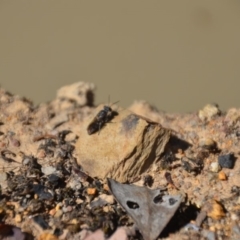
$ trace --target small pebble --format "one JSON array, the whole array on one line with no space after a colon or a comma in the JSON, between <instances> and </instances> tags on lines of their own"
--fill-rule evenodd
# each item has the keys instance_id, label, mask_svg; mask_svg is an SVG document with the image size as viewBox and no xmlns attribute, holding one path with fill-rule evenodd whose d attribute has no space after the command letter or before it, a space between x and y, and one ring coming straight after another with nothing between
<instances>
[{"instance_id":1,"label":"small pebble","mask_svg":"<svg viewBox=\"0 0 240 240\"><path fill-rule=\"evenodd\" d=\"M192 187L192 183L190 182L186 182L184 185L186 189L190 189L188 188Z\"/></svg>"},{"instance_id":2,"label":"small pebble","mask_svg":"<svg viewBox=\"0 0 240 240\"><path fill-rule=\"evenodd\" d=\"M201 231L203 232L202 233L203 237L204 237L208 240L216 240L216 233L214 231L210 231L205 229Z\"/></svg>"},{"instance_id":3,"label":"small pebble","mask_svg":"<svg viewBox=\"0 0 240 240\"><path fill-rule=\"evenodd\" d=\"M223 218L221 217L225 217L225 214L223 208L221 204L214 200L212 201L211 201L207 207L207 215L212 218L217 220Z\"/></svg>"},{"instance_id":4,"label":"small pebble","mask_svg":"<svg viewBox=\"0 0 240 240\"><path fill-rule=\"evenodd\" d=\"M235 159L233 154L229 153L231 154L223 155L222 155L218 157L218 161L219 165L223 168L227 168L232 169L234 167L234 163Z\"/></svg>"},{"instance_id":5,"label":"small pebble","mask_svg":"<svg viewBox=\"0 0 240 240\"><path fill-rule=\"evenodd\" d=\"M14 138L10 138L11 144L15 147L19 147L20 145L20 141Z\"/></svg>"},{"instance_id":6,"label":"small pebble","mask_svg":"<svg viewBox=\"0 0 240 240\"><path fill-rule=\"evenodd\" d=\"M56 172L56 168L51 166L46 166L48 167L42 167L41 169L42 173L46 174L44 175L49 175L55 173Z\"/></svg>"},{"instance_id":7,"label":"small pebble","mask_svg":"<svg viewBox=\"0 0 240 240\"><path fill-rule=\"evenodd\" d=\"M42 233L38 238L38 240L58 240L58 237L50 233Z\"/></svg>"},{"instance_id":8,"label":"small pebble","mask_svg":"<svg viewBox=\"0 0 240 240\"><path fill-rule=\"evenodd\" d=\"M37 154L37 158L44 159L46 156L46 151L44 149L40 149Z\"/></svg>"},{"instance_id":9,"label":"small pebble","mask_svg":"<svg viewBox=\"0 0 240 240\"><path fill-rule=\"evenodd\" d=\"M28 165L30 162L30 158L29 157L25 157L22 161L23 166L24 165Z\"/></svg>"},{"instance_id":10,"label":"small pebble","mask_svg":"<svg viewBox=\"0 0 240 240\"><path fill-rule=\"evenodd\" d=\"M73 189L73 190L77 190L81 189L82 185L80 181L77 179L74 178L72 179L68 182L67 186Z\"/></svg>"},{"instance_id":11,"label":"small pebble","mask_svg":"<svg viewBox=\"0 0 240 240\"><path fill-rule=\"evenodd\" d=\"M20 223L22 220L22 216L20 214L16 214L15 218L15 222L18 223Z\"/></svg>"},{"instance_id":12,"label":"small pebble","mask_svg":"<svg viewBox=\"0 0 240 240\"><path fill-rule=\"evenodd\" d=\"M97 189L95 188L87 188L87 194L90 195L95 195L97 193Z\"/></svg>"},{"instance_id":13,"label":"small pebble","mask_svg":"<svg viewBox=\"0 0 240 240\"><path fill-rule=\"evenodd\" d=\"M104 190L110 192L109 188L107 184L104 184L103 187Z\"/></svg>"},{"instance_id":14,"label":"small pebble","mask_svg":"<svg viewBox=\"0 0 240 240\"><path fill-rule=\"evenodd\" d=\"M210 171L215 172L219 172L221 169L220 164L219 166L218 162L212 162L210 166Z\"/></svg>"},{"instance_id":15,"label":"small pebble","mask_svg":"<svg viewBox=\"0 0 240 240\"><path fill-rule=\"evenodd\" d=\"M7 175L4 171L3 173L0 173L0 183L2 183L2 182L7 180Z\"/></svg>"},{"instance_id":16,"label":"small pebble","mask_svg":"<svg viewBox=\"0 0 240 240\"><path fill-rule=\"evenodd\" d=\"M236 224L235 223L232 227L232 233L239 235L237 236L240 237L240 227ZM239 239L239 238L238 237L238 239Z\"/></svg>"},{"instance_id":17,"label":"small pebble","mask_svg":"<svg viewBox=\"0 0 240 240\"><path fill-rule=\"evenodd\" d=\"M213 104L207 104L203 109L199 111L198 115L199 117L202 121L207 121L205 120L209 121L215 117L215 116L220 115L221 112L218 106L219 105Z\"/></svg>"},{"instance_id":18,"label":"small pebble","mask_svg":"<svg viewBox=\"0 0 240 240\"><path fill-rule=\"evenodd\" d=\"M0 148L2 148L2 149L6 147L7 144L4 142L0 141Z\"/></svg>"},{"instance_id":19,"label":"small pebble","mask_svg":"<svg viewBox=\"0 0 240 240\"><path fill-rule=\"evenodd\" d=\"M56 210L57 211L61 209L62 207L62 203L58 203L55 208Z\"/></svg>"},{"instance_id":20,"label":"small pebble","mask_svg":"<svg viewBox=\"0 0 240 240\"><path fill-rule=\"evenodd\" d=\"M49 212L50 215L53 216L55 215L56 211L56 209L51 209Z\"/></svg>"},{"instance_id":21,"label":"small pebble","mask_svg":"<svg viewBox=\"0 0 240 240\"><path fill-rule=\"evenodd\" d=\"M226 176L225 172L221 171L218 173L218 176L219 180L224 180L222 181L227 180L227 176Z\"/></svg>"},{"instance_id":22,"label":"small pebble","mask_svg":"<svg viewBox=\"0 0 240 240\"><path fill-rule=\"evenodd\" d=\"M105 206L102 208L104 212L109 212L111 208L110 208L108 204L107 206Z\"/></svg>"},{"instance_id":23,"label":"small pebble","mask_svg":"<svg viewBox=\"0 0 240 240\"><path fill-rule=\"evenodd\" d=\"M102 194L98 197L104 200L108 203L110 204L114 204L115 200L113 196L113 195Z\"/></svg>"},{"instance_id":24,"label":"small pebble","mask_svg":"<svg viewBox=\"0 0 240 240\"><path fill-rule=\"evenodd\" d=\"M238 218L237 214L233 213L231 215L231 220L235 221L239 220L239 216Z\"/></svg>"},{"instance_id":25,"label":"small pebble","mask_svg":"<svg viewBox=\"0 0 240 240\"><path fill-rule=\"evenodd\" d=\"M72 207L70 206L66 206L68 207L63 207L62 210L64 213L69 212L73 211L72 210Z\"/></svg>"},{"instance_id":26,"label":"small pebble","mask_svg":"<svg viewBox=\"0 0 240 240\"><path fill-rule=\"evenodd\" d=\"M231 126L237 123L238 120L239 122L240 117L240 113L238 109L234 108L232 108L228 110L226 114L225 119L224 121L228 123L229 126Z\"/></svg>"},{"instance_id":27,"label":"small pebble","mask_svg":"<svg viewBox=\"0 0 240 240\"><path fill-rule=\"evenodd\" d=\"M201 139L199 142L199 146L206 149L211 150L216 149L217 145L215 141L211 138L203 138L205 139Z\"/></svg>"},{"instance_id":28,"label":"small pebble","mask_svg":"<svg viewBox=\"0 0 240 240\"><path fill-rule=\"evenodd\" d=\"M58 218L62 216L63 215L63 211L62 210L58 210L58 212L57 210L54 216L54 217Z\"/></svg>"}]
</instances>

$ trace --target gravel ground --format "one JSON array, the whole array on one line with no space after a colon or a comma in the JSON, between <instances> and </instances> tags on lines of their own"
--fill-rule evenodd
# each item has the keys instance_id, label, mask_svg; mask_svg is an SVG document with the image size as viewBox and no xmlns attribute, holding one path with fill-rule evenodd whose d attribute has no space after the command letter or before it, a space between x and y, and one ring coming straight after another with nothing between
<instances>
[{"instance_id":1,"label":"gravel ground","mask_svg":"<svg viewBox=\"0 0 240 240\"><path fill-rule=\"evenodd\" d=\"M50 102L34 106L31 101L11 94L0 88L0 182L1 186L0 199L0 239L119 239L142 239L141 231L145 229L137 229L134 221L113 196L105 179L91 176L91 172L86 172L79 164L76 145L80 137L79 130L86 118L91 117L95 108L94 103L94 85L87 83L78 83L59 89L56 99ZM168 195L182 195L182 202L174 215L160 235L158 239L240 239L240 163L239 159L240 115L240 110L233 108L223 113L217 105L209 104L195 113L185 114L170 114L159 111L144 101L139 101L128 107L131 111L161 124L164 128L171 129L171 136L160 159L150 166L148 170L127 184L133 184L151 189L162 188Z\"/></svg>"}]
</instances>

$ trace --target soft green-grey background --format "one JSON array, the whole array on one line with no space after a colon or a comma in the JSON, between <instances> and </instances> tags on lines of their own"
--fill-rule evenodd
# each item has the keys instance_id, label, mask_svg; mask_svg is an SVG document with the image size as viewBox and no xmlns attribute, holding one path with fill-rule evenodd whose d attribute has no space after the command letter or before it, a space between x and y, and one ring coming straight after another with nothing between
<instances>
[{"instance_id":1,"label":"soft green-grey background","mask_svg":"<svg viewBox=\"0 0 240 240\"><path fill-rule=\"evenodd\" d=\"M203 0L199 1L187 0L160 0L154 1L126 0L116 1L92 0L0 0L0 85L11 92L26 96L32 99L37 103L54 98L56 90L61 86L81 80L95 83L98 88L96 92L97 103L107 102L110 94L112 102L120 100L120 105L127 106L137 99L145 99L162 110L179 112L196 111L207 103L217 102L223 110L233 106L240 107L240 0Z\"/></svg>"}]
</instances>

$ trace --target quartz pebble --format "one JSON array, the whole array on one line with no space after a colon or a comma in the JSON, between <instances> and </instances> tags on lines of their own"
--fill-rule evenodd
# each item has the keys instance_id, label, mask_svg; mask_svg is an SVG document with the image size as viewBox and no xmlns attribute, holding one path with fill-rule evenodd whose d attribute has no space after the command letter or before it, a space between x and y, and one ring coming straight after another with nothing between
<instances>
[{"instance_id":1,"label":"quartz pebble","mask_svg":"<svg viewBox=\"0 0 240 240\"><path fill-rule=\"evenodd\" d=\"M42 167L41 170L45 175L49 175L55 173L56 172L56 168L51 166L46 166L48 167Z\"/></svg>"},{"instance_id":2,"label":"quartz pebble","mask_svg":"<svg viewBox=\"0 0 240 240\"><path fill-rule=\"evenodd\" d=\"M95 195L97 193L97 189L95 188L88 188L87 190L87 194L90 195Z\"/></svg>"},{"instance_id":3,"label":"quartz pebble","mask_svg":"<svg viewBox=\"0 0 240 240\"><path fill-rule=\"evenodd\" d=\"M115 201L113 195L102 194L98 197L104 200L108 203L110 204L114 204Z\"/></svg>"},{"instance_id":4,"label":"quartz pebble","mask_svg":"<svg viewBox=\"0 0 240 240\"><path fill-rule=\"evenodd\" d=\"M221 168L220 167L218 163L219 162L212 162L210 165L210 170L213 172L219 172Z\"/></svg>"}]
</instances>

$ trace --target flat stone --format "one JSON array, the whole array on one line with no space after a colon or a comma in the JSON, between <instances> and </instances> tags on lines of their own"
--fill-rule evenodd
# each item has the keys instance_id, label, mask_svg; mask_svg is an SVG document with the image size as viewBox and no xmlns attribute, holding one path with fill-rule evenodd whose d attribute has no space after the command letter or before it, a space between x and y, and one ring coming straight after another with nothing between
<instances>
[{"instance_id":1,"label":"flat stone","mask_svg":"<svg viewBox=\"0 0 240 240\"><path fill-rule=\"evenodd\" d=\"M95 177L104 178L109 177L121 182L132 181L130 180L145 172L155 161L159 159L164 150L166 144L169 140L170 136L170 130L164 128L158 123L156 123L137 115L128 110L118 110L118 115L114 117L110 123L106 123L100 130L93 134L89 135L87 129L89 125L93 120L97 113L103 109L103 105L100 105L95 111L94 115L84 121L81 125L79 134L79 138L76 144L76 154L78 163L90 176Z\"/></svg>"}]
</instances>

